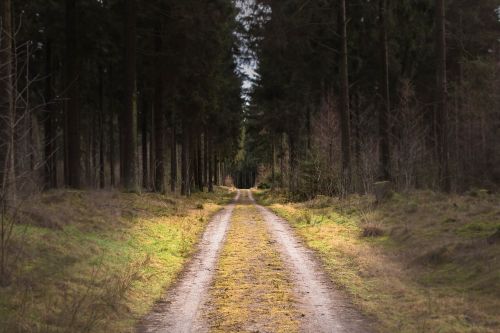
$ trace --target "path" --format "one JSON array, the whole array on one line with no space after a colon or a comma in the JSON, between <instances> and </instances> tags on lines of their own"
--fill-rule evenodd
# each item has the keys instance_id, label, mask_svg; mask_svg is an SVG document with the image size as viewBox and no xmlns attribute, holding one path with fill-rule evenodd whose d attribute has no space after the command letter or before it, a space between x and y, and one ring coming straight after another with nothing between
<instances>
[{"instance_id":1,"label":"path","mask_svg":"<svg viewBox=\"0 0 500 333\"><path fill-rule=\"evenodd\" d=\"M250 191L239 191L234 202L211 220L203 237L199 252L188 266L185 273L179 282L143 321L138 333L217 332L332 332L350 332L355 333L370 332L368 323L332 285L316 261L313 254L298 241L288 223L266 208L256 204Z\"/></svg>"}]
</instances>

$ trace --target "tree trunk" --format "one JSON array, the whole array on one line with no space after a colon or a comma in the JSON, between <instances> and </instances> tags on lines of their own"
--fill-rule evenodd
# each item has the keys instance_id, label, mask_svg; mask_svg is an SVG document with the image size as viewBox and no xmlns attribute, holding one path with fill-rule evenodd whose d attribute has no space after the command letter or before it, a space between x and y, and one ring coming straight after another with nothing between
<instances>
[{"instance_id":1,"label":"tree trunk","mask_svg":"<svg viewBox=\"0 0 500 333\"><path fill-rule=\"evenodd\" d=\"M163 76L161 56L162 48L162 42L161 27L157 27L155 30L155 55L156 67L154 87L154 106L153 110L154 114L155 138L155 158L154 162L155 170L155 192L165 192L165 161L164 163L165 156L165 144L164 140L165 136L166 120L163 108Z\"/></svg>"},{"instance_id":2,"label":"tree trunk","mask_svg":"<svg viewBox=\"0 0 500 333\"><path fill-rule=\"evenodd\" d=\"M204 157L203 158L203 170L204 184L208 189L209 170L208 163L209 158L208 147L208 135L206 129L204 132L203 139L203 143L204 147L203 152Z\"/></svg>"},{"instance_id":3,"label":"tree trunk","mask_svg":"<svg viewBox=\"0 0 500 333\"><path fill-rule=\"evenodd\" d=\"M214 153L214 181L215 185L219 185L219 165L218 154L216 150Z\"/></svg>"},{"instance_id":4,"label":"tree trunk","mask_svg":"<svg viewBox=\"0 0 500 333\"><path fill-rule=\"evenodd\" d=\"M190 151L189 138L189 130L187 124L187 122L184 118L182 125L182 141L181 174L181 195L189 196L190 192L190 168L189 166L190 162L189 149Z\"/></svg>"},{"instance_id":5,"label":"tree trunk","mask_svg":"<svg viewBox=\"0 0 500 333\"><path fill-rule=\"evenodd\" d=\"M208 135L208 162L208 192L212 192L214 191L213 186L213 171L214 173L213 164L213 143L211 135Z\"/></svg>"},{"instance_id":6,"label":"tree trunk","mask_svg":"<svg viewBox=\"0 0 500 333\"><path fill-rule=\"evenodd\" d=\"M14 80L15 76L13 63L14 61L14 52L13 48L14 40L14 33L12 19L12 8L10 0L3 0L1 3L2 7L1 16L1 27L0 36L2 41L0 51L0 109L0 121L4 121L0 126L0 130L4 130L5 136L1 138L5 143L2 154L2 163L0 172L2 172L2 190L7 202L11 200L13 205L16 198L15 151L15 127L16 121Z\"/></svg>"},{"instance_id":7,"label":"tree trunk","mask_svg":"<svg viewBox=\"0 0 500 333\"><path fill-rule=\"evenodd\" d=\"M383 104L379 111L379 138L380 160L380 174L381 180L390 180L391 176L390 161L390 144L389 137L390 129L389 118L391 107L390 99L389 76L389 55L387 29L388 20L387 9L387 0L380 0L379 4L380 30L380 40L382 47L382 55L381 59L382 63L382 83L381 85L383 97Z\"/></svg>"},{"instance_id":8,"label":"tree trunk","mask_svg":"<svg viewBox=\"0 0 500 333\"><path fill-rule=\"evenodd\" d=\"M203 184L203 178L202 173L203 175L202 158L202 137L200 133L198 133L197 136L197 171L198 187L201 192L203 192L204 185Z\"/></svg>"},{"instance_id":9,"label":"tree trunk","mask_svg":"<svg viewBox=\"0 0 500 333\"><path fill-rule=\"evenodd\" d=\"M115 130L114 121L115 115L114 110L114 106L112 102L113 100L112 95L109 101L109 156L110 178L110 185L112 188L116 186L115 171L115 151L114 128ZM113 83L112 70L111 66L109 70L110 72L109 81Z\"/></svg>"},{"instance_id":10,"label":"tree trunk","mask_svg":"<svg viewBox=\"0 0 500 333\"><path fill-rule=\"evenodd\" d=\"M276 155L276 151L275 138L273 134L272 139L272 150L271 169L271 189L273 190L275 186L275 173Z\"/></svg>"},{"instance_id":11,"label":"tree trunk","mask_svg":"<svg viewBox=\"0 0 500 333\"><path fill-rule=\"evenodd\" d=\"M141 115L142 116L141 121L141 138L142 176L142 182L143 188L148 189L150 188L150 184L148 150L148 130L149 110L148 99L147 95L143 95L143 107Z\"/></svg>"},{"instance_id":12,"label":"tree trunk","mask_svg":"<svg viewBox=\"0 0 500 333\"><path fill-rule=\"evenodd\" d=\"M176 120L174 115L172 115L172 125L171 146L171 165L170 163L171 169L170 180L171 190L174 194L176 190L177 178L177 140L176 135L177 137L176 124Z\"/></svg>"},{"instance_id":13,"label":"tree trunk","mask_svg":"<svg viewBox=\"0 0 500 333\"><path fill-rule=\"evenodd\" d=\"M126 107L124 110L122 131L123 131L124 154L123 163L123 185L127 191L138 192L137 173L137 87L136 68L136 29L136 0L127 0L126 5L126 88Z\"/></svg>"},{"instance_id":14,"label":"tree trunk","mask_svg":"<svg viewBox=\"0 0 500 333\"><path fill-rule=\"evenodd\" d=\"M52 42L48 39L46 42L46 62L45 95L45 106L46 114L44 118L44 132L45 137L44 139L45 165L45 189L56 188L57 186L57 164L56 141L55 116L53 106L53 98L54 100L52 85Z\"/></svg>"},{"instance_id":15,"label":"tree trunk","mask_svg":"<svg viewBox=\"0 0 500 333\"><path fill-rule=\"evenodd\" d=\"M443 191L447 192L451 191L451 185L449 165L448 128L447 124L448 120L447 102L448 94L447 86L446 37L446 20L445 9L446 7L445 0L438 0L436 3L436 17L437 27L436 32L437 48L437 61L436 65L437 71L437 90L438 94L437 113L438 146L439 170L439 176L440 186Z\"/></svg>"},{"instance_id":16,"label":"tree trunk","mask_svg":"<svg viewBox=\"0 0 500 333\"><path fill-rule=\"evenodd\" d=\"M340 99L339 100L340 119L342 143L342 176L346 186L345 190L350 191L350 186L352 173L351 170L351 151L350 128L350 124L349 115L350 111L349 104L349 90L348 67L347 33L346 4L346 0L340 0L340 15L339 26L341 41L340 75L341 83Z\"/></svg>"},{"instance_id":17,"label":"tree trunk","mask_svg":"<svg viewBox=\"0 0 500 333\"><path fill-rule=\"evenodd\" d=\"M102 66L99 66L99 107L99 131L100 129L99 138L99 185L102 190L105 186L105 148L104 141L105 131L104 126L105 121L104 116L105 112L104 107L104 75Z\"/></svg>"},{"instance_id":18,"label":"tree trunk","mask_svg":"<svg viewBox=\"0 0 500 333\"><path fill-rule=\"evenodd\" d=\"M66 65L66 82L67 98L65 104L65 135L66 143L65 147L66 153L66 185L72 188L81 188L81 165L80 129L79 80L79 69L80 65L79 60L79 54L77 42L78 41L77 22L79 16L77 12L76 0L66 0L66 53L65 57Z\"/></svg>"}]
</instances>

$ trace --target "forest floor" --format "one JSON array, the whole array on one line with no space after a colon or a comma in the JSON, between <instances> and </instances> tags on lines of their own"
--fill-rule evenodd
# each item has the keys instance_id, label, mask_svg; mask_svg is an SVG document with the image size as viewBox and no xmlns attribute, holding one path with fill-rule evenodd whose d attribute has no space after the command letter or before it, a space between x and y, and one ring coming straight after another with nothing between
<instances>
[{"instance_id":1,"label":"forest floor","mask_svg":"<svg viewBox=\"0 0 500 333\"><path fill-rule=\"evenodd\" d=\"M395 195L385 203L376 206L371 196L352 196L343 200L322 196L310 201L299 203L289 202L283 193L257 190L256 195L259 202L290 222L295 232L317 255L336 286L347 293L356 307L375 321L377 330L381 332L500 332L500 196L482 191L473 191L466 195L445 195L427 191Z\"/></svg>"},{"instance_id":2,"label":"forest floor","mask_svg":"<svg viewBox=\"0 0 500 333\"><path fill-rule=\"evenodd\" d=\"M200 250L194 257L177 285L166 294L149 315L145 317L138 330L142 333L159 332L314 332L346 332L359 333L371 332L371 322L361 315L341 292L336 290L310 251L297 239L288 223L267 209L256 204L250 191L239 191L235 201L211 221L200 245Z\"/></svg>"},{"instance_id":3,"label":"forest floor","mask_svg":"<svg viewBox=\"0 0 500 333\"><path fill-rule=\"evenodd\" d=\"M234 196L234 192L224 188L217 188L215 194L198 193L189 198L185 198L147 193L139 194L122 193L117 191L75 191L63 190L51 191L32 198L21 205L19 211L19 223L15 225L8 253L9 284L0 288L0 332L134 332L139 320L150 311L154 303L179 276L188 260L192 255L207 224L215 213L223 208Z\"/></svg>"},{"instance_id":4,"label":"forest floor","mask_svg":"<svg viewBox=\"0 0 500 333\"><path fill-rule=\"evenodd\" d=\"M375 205L371 196L352 196L343 200L321 196L307 202L292 203L280 192L254 191L259 205L254 201L252 192L218 188L215 194L198 193L189 198L151 194L130 194L106 191L51 191L23 203L9 250L10 283L0 289L0 332L271 332L499 332L500 325L500 196L478 191L463 196L421 192L395 195L384 204Z\"/></svg>"}]
</instances>

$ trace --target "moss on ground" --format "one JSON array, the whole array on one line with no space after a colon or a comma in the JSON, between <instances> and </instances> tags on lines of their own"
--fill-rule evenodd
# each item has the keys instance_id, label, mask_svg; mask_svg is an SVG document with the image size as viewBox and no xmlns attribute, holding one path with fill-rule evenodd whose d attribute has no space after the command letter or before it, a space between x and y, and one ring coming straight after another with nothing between
<instances>
[{"instance_id":1,"label":"moss on ground","mask_svg":"<svg viewBox=\"0 0 500 333\"><path fill-rule=\"evenodd\" d=\"M148 312L154 303L176 278L192 252L210 216L233 196L227 189L218 189L215 194L196 194L190 198L170 197L153 194L128 194L116 192L53 191L32 199L22 206L22 221L14 228L14 237L10 249L10 269L11 283L0 291L0 332L134 332L137 321Z\"/></svg>"},{"instance_id":2,"label":"moss on ground","mask_svg":"<svg viewBox=\"0 0 500 333\"><path fill-rule=\"evenodd\" d=\"M319 255L333 282L346 291L361 310L377 319L379 332L500 332L500 241L487 242L498 229L500 222L500 197L496 195L471 196L445 195L427 191L408 194L398 194L382 205L375 206L370 196L353 196L345 200L323 197L301 203L287 203L282 193L277 196L277 203L273 203L274 193L259 190L256 194L259 201L269 205L276 213L289 220L297 232ZM362 237L366 228L380 228L382 237Z\"/></svg>"},{"instance_id":3,"label":"moss on ground","mask_svg":"<svg viewBox=\"0 0 500 333\"><path fill-rule=\"evenodd\" d=\"M211 310L207 315L213 332L298 332L298 314L294 307L295 302L292 295L292 287L283 263L266 229L261 215L253 205L238 205L235 209L227 239L221 255L214 283L211 289Z\"/></svg>"}]
</instances>

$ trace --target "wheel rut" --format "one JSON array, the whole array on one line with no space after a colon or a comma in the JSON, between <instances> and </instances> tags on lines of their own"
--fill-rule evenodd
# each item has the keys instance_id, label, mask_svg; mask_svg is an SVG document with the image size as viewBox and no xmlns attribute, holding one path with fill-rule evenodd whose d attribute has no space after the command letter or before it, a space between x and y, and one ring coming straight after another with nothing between
<instances>
[{"instance_id":1,"label":"wheel rut","mask_svg":"<svg viewBox=\"0 0 500 333\"><path fill-rule=\"evenodd\" d=\"M363 333L372 331L369 321L358 312L341 292L337 291L318 263L313 253L298 240L288 223L266 208L256 204L250 191L239 191L234 201L212 219L208 225L198 251L178 283L143 321L138 329L138 333L223 332L260 332Z\"/></svg>"}]
</instances>

